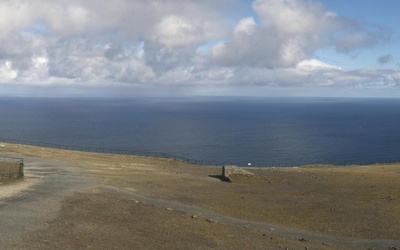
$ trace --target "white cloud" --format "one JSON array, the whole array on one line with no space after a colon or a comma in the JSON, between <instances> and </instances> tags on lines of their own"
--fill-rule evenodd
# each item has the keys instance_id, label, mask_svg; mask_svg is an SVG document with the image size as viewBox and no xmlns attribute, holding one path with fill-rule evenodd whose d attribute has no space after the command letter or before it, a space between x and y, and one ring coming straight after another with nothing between
<instances>
[{"instance_id":1,"label":"white cloud","mask_svg":"<svg viewBox=\"0 0 400 250\"><path fill-rule=\"evenodd\" d=\"M231 20L226 11L236 0L205 1L189 0L166 1L162 0L111 0L39 0L35 1L17 0L0 2L0 78L2 83L15 83L31 85L43 83L48 84L69 83L83 86L100 84L169 85L182 85L193 86L198 89L205 85L250 86L306 87L311 86L391 86L399 86L399 72L395 70L385 71L344 71L338 66L315 59L315 50L330 46L343 53L349 53L377 45L390 39L390 31L375 25L364 25L326 10L323 5L315 1L295 0L255 0L252 5L257 16L240 18L236 23ZM383 56L378 62L385 63L389 59Z\"/></svg>"},{"instance_id":2,"label":"white cloud","mask_svg":"<svg viewBox=\"0 0 400 250\"><path fill-rule=\"evenodd\" d=\"M155 39L157 39L163 44L171 46L177 45L180 46L189 44L196 40L196 37L199 32L194 25L190 24L189 21L179 16L172 15L163 19L156 25L155 30Z\"/></svg>"},{"instance_id":3,"label":"white cloud","mask_svg":"<svg viewBox=\"0 0 400 250\"><path fill-rule=\"evenodd\" d=\"M253 3L253 8L260 18L260 22L257 26L253 18L242 19L235 28L230 43L221 44L217 44L213 50L213 55L216 61L225 65L250 65L270 68L289 67L293 67L299 62L310 57L319 46L325 46L327 42L327 33L334 31L339 24L339 19L335 14L325 11L322 5L316 2L293 0L284 1L278 0L258 0Z\"/></svg>"},{"instance_id":4,"label":"white cloud","mask_svg":"<svg viewBox=\"0 0 400 250\"><path fill-rule=\"evenodd\" d=\"M23 28L29 25L31 22L34 14L31 9L29 4L24 1L0 1L0 39L1 39L16 31L18 31Z\"/></svg>"},{"instance_id":5,"label":"white cloud","mask_svg":"<svg viewBox=\"0 0 400 250\"><path fill-rule=\"evenodd\" d=\"M274 31L279 35L291 35L298 34L303 36L305 34L315 34L324 31L329 27L335 25L337 17L335 14L326 11L320 3L312 1L286 0L287 1L277 0L257 0L253 3L253 7L262 21L262 24L269 30Z\"/></svg>"},{"instance_id":6,"label":"white cloud","mask_svg":"<svg viewBox=\"0 0 400 250\"><path fill-rule=\"evenodd\" d=\"M240 33L243 33L247 35L251 35L255 32L256 24L256 23L253 17L248 17L240 20L238 24L236 26L234 30L235 35L240 35Z\"/></svg>"},{"instance_id":7,"label":"white cloud","mask_svg":"<svg viewBox=\"0 0 400 250\"><path fill-rule=\"evenodd\" d=\"M316 59L308 59L302 61L297 64L296 68L300 70L307 71L330 70L342 70L341 67L335 66L336 65L331 65Z\"/></svg>"},{"instance_id":8,"label":"white cloud","mask_svg":"<svg viewBox=\"0 0 400 250\"><path fill-rule=\"evenodd\" d=\"M212 50L213 58L219 63L226 66L254 66L270 68L294 67L300 62L312 57L317 49L332 46L338 51L348 53L361 49L374 46L388 40L391 32L381 27L371 25L366 28L357 22L328 11L319 3L314 1L290 0L255 0L252 6L258 15L260 20L257 25L252 17L240 20L231 36L229 42L216 44Z\"/></svg>"},{"instance_id":9,"label":"white cloud","mask_svg":"<svg viewBox=\"0 0 400 250\"><path fill-rule=\"evenodd\" d=\"M17 71L13 70L12 65L13 64L9 61L6 61L1 64L0 65L0 80L1 82L5 82L9 81L13 79L18 75Z\"/></svg>"}]
</instances>

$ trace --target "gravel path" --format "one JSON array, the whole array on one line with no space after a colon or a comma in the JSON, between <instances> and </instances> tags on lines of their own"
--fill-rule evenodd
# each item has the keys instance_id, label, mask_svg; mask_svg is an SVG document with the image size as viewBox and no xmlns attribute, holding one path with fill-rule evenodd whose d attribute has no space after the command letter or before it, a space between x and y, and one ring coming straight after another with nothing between
<instances>
[{"instance_id":1,"label":"gravel path","mask_svg":"<svg viewBox=\"0 0 400 250\"><path fill-rule=\"evenodd\" d=\"M80 168L70 165L58 162L31 158L24 158L25 166L25 178L24 182L28 182L27 188L13 195L10 191L11 196L0 199L0 244L4 244L13 240L23 233L29 230L33 230L41 226L45 222L55 217L60 208L60 201L65 197L80 189L92 187L94 183L82 173Z\"/></svg>"},{"instance_id":2,"label":"gravel path","mask_svg":"<svg viewBox=\"0 0 400 250\"><path fill-rule=\"evenodd\" d=\"M384 247L385 248L393 246L400 246L400 240L374 239L375 240L365 239L361 239L340 237L322 234L290 228L259 222L250 221L238 219L233 217L227 216L205 209L195 206L188 205L171 201L146 197L139 194L126 191L110 186L101 186L100 188L114 193L121 196L139 201L148 204L152 204L160 207L172 209L190 214L202 216L208 218L227 224L258 229L265 231L272 231L284 236L310 240L336 245L343 245L351 247L355 247L372 248L376 247L380 248Z\"/></svg>"}]
</instances>

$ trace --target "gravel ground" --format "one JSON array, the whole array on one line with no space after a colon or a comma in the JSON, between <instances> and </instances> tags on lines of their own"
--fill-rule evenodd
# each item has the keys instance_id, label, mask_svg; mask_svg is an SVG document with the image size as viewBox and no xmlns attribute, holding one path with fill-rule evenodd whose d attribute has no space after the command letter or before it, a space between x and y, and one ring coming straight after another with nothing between
<instances>
[{"instance_id":1,"label":"gravel ground","mask_svg":"<svg viewBox=\"0 0 400 250\"><path fill-rule=\"evenodd\" d=\"M91 186L92 182L82 174L82 170L72 165L65 164L60 162L29 158L25 158L25 179L9 185L0 186L0 219L1 223L0 230L0 244L4 245L9 241L19 236L22 231L29 231L34 230L44 225L44 222L55 218L60 210L61 201L66 197L72 195L74 192Z\"/></svg>"},{"instance_id":2,"label":"gravel ground","mask_svg":"<svg viewBox=\"0 0 400 250\"><path fill-rule=\"evenodd\" d=\"M9 186L0 186L0 242L4 248L15 249L109 249L171 249L203 248L238 249L248 248L257 249L386 249L400 245L399 221L400 207L400 165L387 165L340 167L325 166L302 168L250 169L256 176L235 179L233 183L222 182L219 178L221 167L192 166L174 160L131 156L87 153L5 144L6 155L24 157L26 176L25 180Z\"/></svg>"}]
</instances>

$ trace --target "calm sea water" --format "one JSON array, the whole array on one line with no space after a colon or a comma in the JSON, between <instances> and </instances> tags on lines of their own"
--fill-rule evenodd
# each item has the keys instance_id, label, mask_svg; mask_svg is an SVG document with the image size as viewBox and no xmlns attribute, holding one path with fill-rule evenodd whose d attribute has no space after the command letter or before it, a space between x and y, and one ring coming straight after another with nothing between
<instances>
[{"instance_id":1,"label":"calm sea water","mask_svg":"<svg viewBox=\"0 0 400 250\"><path fill-rule=\"evenodd\" d=\"M285 99L263 98L166 98L128 99L16 98L0 97L0 138L6 138L72 145L168 153L192 159L260 164L277 165L295 165L321 163L342 164L357 163L362 164L380 162L391 162L400 161L400 100L390 99L314 99L299 98Z\"/></svg>"}]
</instances>

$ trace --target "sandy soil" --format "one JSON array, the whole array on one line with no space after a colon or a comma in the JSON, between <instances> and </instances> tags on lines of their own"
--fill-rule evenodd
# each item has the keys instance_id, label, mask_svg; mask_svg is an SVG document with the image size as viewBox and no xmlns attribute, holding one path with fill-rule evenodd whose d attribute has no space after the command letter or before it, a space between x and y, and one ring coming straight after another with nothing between
<instances>
[{"instance_id":1,"label":"sandy soil","mask_svg":"<svg viewBox=\"0 0 400 250\"><path fill-rule=\"evenodd\" d=\"M22 238L11 244L9 248L27 248L48 249L61 248L70 249L95 248L154 248L202 248L307 249L366 249L370 248L385 249L400 245L400 164L337 167L331 166L319 166L296 168L247 169L256 176L236 178L231 184L219 179L222 167L194 166L170 159L78 152L8 144L1 150L9 156L31 157L68 162L79 166L83 173L93 180L97 185L79 191L62 199L58 216L42 223L46 225L29 232L21 231ZM184 208L179 207L170 209L175 204L184 204ZM203 210L212 212L198 213ZM275 224L277 229L271 230Z\"/></svg>"},{"instance_id":2,"label":"sandy soil","mask_svg":"<svg viewBox=\"0 0 400 250\"><path fill-rule=\"evenodd\" d=\"M20 180L10 183L4 183L0 184L0 199L3 199L12 196L14 196L21 192L30 188L34 183L34 181L30 179L25 179L27 180Z\"/></svg>"}]
</instances>

